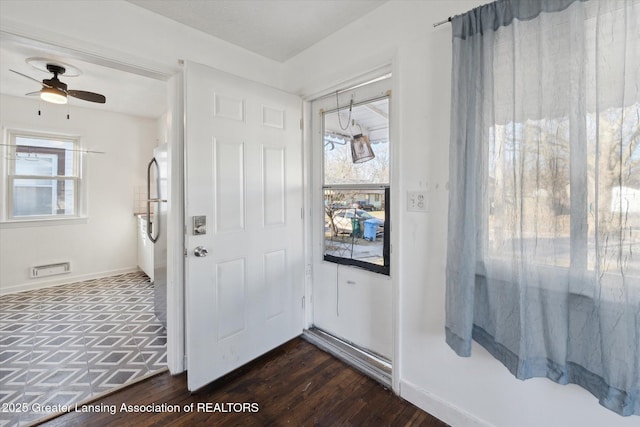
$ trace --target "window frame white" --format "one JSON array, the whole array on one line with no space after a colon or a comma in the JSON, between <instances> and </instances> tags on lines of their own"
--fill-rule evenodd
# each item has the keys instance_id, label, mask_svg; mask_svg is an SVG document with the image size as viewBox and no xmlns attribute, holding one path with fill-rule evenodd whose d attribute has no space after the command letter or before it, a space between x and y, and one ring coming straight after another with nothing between
<instances>
[{"instance_id":1,"label":"window frame white","mask_svg":"<svg viewBox=\"0 0 640 427\"><path fill-rule=\"evenodd\" d=\"M0 228L10 228L28 226L37 226L66 223L87 223L86 160L82 144L82 138L79 134L64 133L52 131L27 129L8 126L4 128L3 161L0 166L0 196L4 203L4 208L0 210ZM14 216L13 182L17 179L65 180L73 182L73 215L60 214L23 216ZM42 176L38 175L17 175L15 162L17 141L19 137L37 139L69 142L73 144L73 173L69 175Z\"/></svg>"},{"instance_id":2,"label":"window frame white","mask_svg":"<svg viewBox=\"0 0 640 427\"><path fill-rule=\"evenodd\" d=\"M359 106L386 99L389 107L389 139L392 134L391 114L392 98L390 89L391 79L391 73L370 82L359 85L340 94L339 98L340 106L336 105L336 95L327 95L326 105L330 108L320 110L320 122L319 131L323 136L325 131L324 118L327 114L348 110L350 101L353 100L353 107ZM383 244L384 265L376 264L358 260L353 258L325 255L324 244L320 251L322 258L322 262L362 269L367 271L385 276L391 276L391 211L392 195L386 198L385 232ZM325 184L325 155L323 147L316 148L320 160L318 177L319 189L319 207L313 208L322 211L317 214L322 218L322 226L318 226L315 232L323 236L320 240L324 243L324 218L325 214L324 201L324 190L365 191L370 189L386 191L389 195L391 190L393 150L389 150L389 173L388 182L372 184L363 183L357 184ZM387 89L380 90L383 86Z\"/></svg>"}]
</instances>

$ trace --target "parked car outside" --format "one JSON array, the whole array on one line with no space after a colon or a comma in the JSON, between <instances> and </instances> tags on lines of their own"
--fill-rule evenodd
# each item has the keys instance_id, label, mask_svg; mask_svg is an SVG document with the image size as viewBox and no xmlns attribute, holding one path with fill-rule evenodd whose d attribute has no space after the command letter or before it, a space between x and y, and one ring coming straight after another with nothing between
<instances>
[{"instance_id":1,"label":"parked car outside","mask_svg":"<svg viewBox=\"0 0 640 427\"><path fill-rule=\"evenodd\" d=\"M328 204L328 208L333 210L340 209L345 209L349 208L349 205L345 202L334 202L329 205Z\"/></svg>"},{"instance_id":2,"label":"parked car outside","mask_svg":"<svg viewBox=\"0 0 640 427\"><path fill-rule=\"evenodd\" d=\"M384 221L371 215L367 212L361 209L351 208L345 209L338 209L334 212L333 219L337 232L340 233L352 234L353 228L353 224L352 220L356 217L360 225L360 232L362 233L364 229L363 222L369 220L377 223L377 228L376 235L379 236L384 233Z\"/></svg>"},{"instance_id":3,"label":"parked car outside","mask_svg":"<svg viewBox=\"0 0 640 427\"><path fill-rule=\"evenodd\" d=\"M376 207L373 205L365 201L356 201L353 206L353 207L361 209L367 211L372 211L376 210Z\"/></svg>"}]
</instances>

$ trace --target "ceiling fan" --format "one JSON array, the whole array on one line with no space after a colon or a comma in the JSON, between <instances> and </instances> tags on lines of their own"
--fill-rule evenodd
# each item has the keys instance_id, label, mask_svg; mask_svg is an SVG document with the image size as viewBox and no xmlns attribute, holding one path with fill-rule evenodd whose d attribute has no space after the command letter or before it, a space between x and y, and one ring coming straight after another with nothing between
<instances>
[{"instance_id":1,"label":"ceiling fan","mask_svg":"<svg viewBox=\"0 0 640 427\"><path fill-rule=\"evenodd\" d=\"M32 77L17 71L9 69L12 72L37 82L42 85L42 89L25 95L34 95L39 94L41 99L48 102L59 104L66 104L68 96L91 102L100 103L105 103L106 99L104 95L92 92L76 90L71 90L67 89L67 85L58 79L58 75L63 75L66 70L63 66L51 63L46 63L46 69L53 74L52 78L40 81Z\"/></svg>"}]
</instances>

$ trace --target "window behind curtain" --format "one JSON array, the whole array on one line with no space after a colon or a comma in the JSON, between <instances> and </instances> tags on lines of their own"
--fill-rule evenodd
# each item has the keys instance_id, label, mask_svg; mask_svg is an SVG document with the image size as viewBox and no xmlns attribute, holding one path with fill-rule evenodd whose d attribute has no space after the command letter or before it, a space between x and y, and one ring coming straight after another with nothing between
<instances>
[{"instance_id":1,"label":"window behind curtain","mask_svg":"<svg viewBox=\"0 0 640 427\"><path fill-rule=\"evenodd\" d=\"M600 274L620 272L640 278L640 104L637 100L638 71L632 68L624 56L637 54L625 40L634 30L624 21L622 4L613 2L599 8L597 2L591 2L570 19L568 14L552 14L544 19L518 22L496 30L493 57L493 125L487 131L486 197L489 208L483 220L487 227L485 256L492 260L525 253L532 264L571 268L574 272L599 270ZM577 32L571 37L572 26Z\"/></svg>"},{"instance_id":2,"label":"window behind curtain","mask_svg":"<svg viewBox=\"0 0 640 427\"><path fill-rule=\"evenodd\" d=\"M575 383L593 393L604 406L622 415L639 414L640 326L640 61L640 1L504 0L485 5L452 19L453 51L449 220L447 258L446 341L459 355L470 356L472 339L481 344L518 378L547 377L561 384Z\"/></svg>"}]
</instances>

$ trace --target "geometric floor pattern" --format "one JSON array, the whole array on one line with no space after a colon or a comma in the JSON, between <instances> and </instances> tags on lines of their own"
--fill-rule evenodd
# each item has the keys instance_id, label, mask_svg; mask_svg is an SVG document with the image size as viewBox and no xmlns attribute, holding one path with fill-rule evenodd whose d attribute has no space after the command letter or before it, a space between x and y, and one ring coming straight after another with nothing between
<instances>
[{"instance_id":1,"label":"geometric floor pattern","mask_svg":"<svg viewBox=\"0 0 640 427\"><path fill-rule=\"evenodd\" d=\"M154 314L153 285L142 271L36 290L0 296L0 426L25 426L56 412L63 405L72 405L89 400L133 380L164 369L166 365L166 331Z\"/></svg>"}]
</instances>

